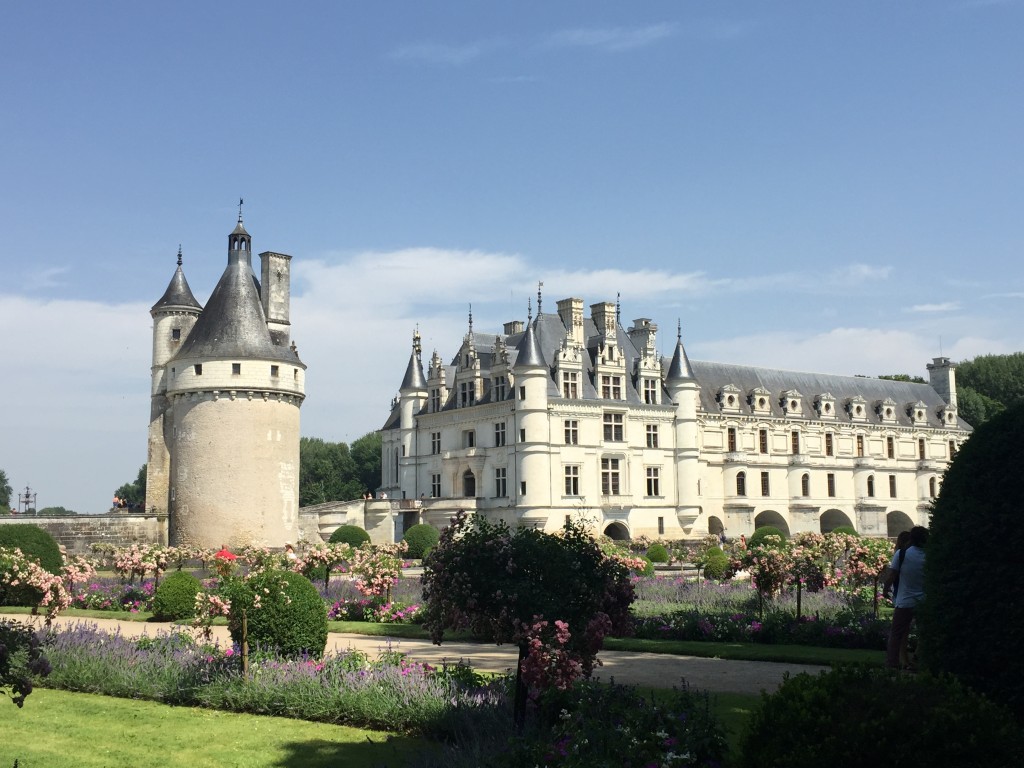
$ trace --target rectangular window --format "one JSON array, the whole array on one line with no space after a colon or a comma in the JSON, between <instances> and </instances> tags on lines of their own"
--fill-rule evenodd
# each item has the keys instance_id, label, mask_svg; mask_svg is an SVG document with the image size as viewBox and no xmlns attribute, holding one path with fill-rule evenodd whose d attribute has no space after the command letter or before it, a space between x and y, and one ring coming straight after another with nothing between
<instances>
[{"instance_id":1,"label":"rectangular window","mask_svg":"<svg viewBox=\"0 0 1024 768\"><path fill-rule=\"evenodd\" d=\"M759 450L761 454L768 454L768 433L766 429L760 429L759 432Z\"/></svg>"},{"instance_id":2,"label":"rectangular window","mask_svg":"<svg viewBox=\"0 0 1024 768\"><path fill-rule=\"evenodd\" d=\"M521 428L519 431L519 442L522 443L526 442L526 432L525 428Z\"/></svg>"},{"instance_id":3,"label":"rectangular window","mask_svg":"<svg viewBox=\"0 0 1024 768\"><path fill-rule=\"evenodd\" d=\"M520 396L520 400L525 400L526 398L526 387L524 386L520 386L519 389Z\"/></svg>"},{"instance_id":4,"label":"rectangular window","mask_svg":"<svg viewBox=\"0 0 1024 768\"><path fill-rule=\"evenodd\" d=\"M603 399L613 399L618 400L622 399L621 386L621 376L601 375L601 390Z\"/></svg>"},{"instance_id":5,"label":"rectangular window","mask_svg":"<svg viewBox=\"0 0 1024 768\"><path fill-rule=\"evenodd\" d=\"M605 441L615 442L619 442L623 441L623 415L616 413L605 413L603 416L603 437Z\"/></svg>"},{"instance_id":6,"label":"rectangular window","mask_svg":"<svg viewBox=\"0 0 1024 768\"><path fill-rule=\"evenodd\" d=\"M441 410L440 388L432 388L430 391L430 412L437 412Z\"/></svg>"},{"instance_id":7,"label":"rectangular window","mask_svg":"<svg viewBox=\"0 0 1024 768\"><path fill-rule=\"evenodd\" d=\"M835 474L831 473L827 473L827 492L829 497L836 497L836 487Z\"/></svg>"},{"instance_id":8,"label":"rectangular window","mask_svg":"<svg viewBox=\"0 0 1024 768\"><path fill-rule=\"evenodd\" d=\"M275 365L271 365L271 377L275 378L279 377L279 366Z\"/></svg>"},{"instance_id":9,"label":"rectangular window","mask_svg":"<svg viewBox=\"0 0 1024 768\"><path fill-rule=\"evenodd\" d=\"M646 424L646 444L648 448L655 448L659 447L659 428L657 424Z\"/></svg>"},{"instance_id":10,"label":"rectangular window","mask_svg":"<svg viewBox=\"0 0 1024 768\"><path fill-rule=\"evenodd\" d=\"M657 379L645 378L643 381L643 395L645 404L658 404L658 392L659 382Z\"/></svg>"},{"instance_id":11,"label":"rectangular window","mask_svg":"<svg viewBox=\"0 0 1024 768\"><path fill-rule=\"evenodd\" d=\"M660 516L658 518L658 531L659 535L664 535L665 532L664 517Z\"/></svg>"},{"instance_id":12,"label":"rectangular window","mask_svg":"<svg viewBox=\"0 0 1024 768\"><path fill-rule=\"evenodd\" d=\"M833 434L830 431L825 434L825 456L833 456L834 454Z\"/></svg>"},{"instance_id":13,"label":"rectangular window","mask_svg":"<svg viewBox=\"0 0 1024 768\"><path fill-rule=\"evenodd\" d=\"M616 458L601 458L601 483L602 495L620 495L620 460Z\"/></svg>"},{"instance_id":14,"label":"rectangular window","mask_svg":"<svg viewBox=\"0 0 1024 768\"><path fill-rule=\"evenodd\" d=\"M895 447L894 438L890 436L886 438L887 453L887 457L891 459L895 457Z\"/></svg>"},{"instance_id":15,"label":"rectangular window","mask_svg":"<svg viewBox=\"0 0 1024 768\"><path fill-rule=\"evenodd\" d=\"M506 399L507 381L505 377L500 376L493 379L493 401L502 401Z\"/></svg>"},{"instance_id":16,"label":"rectangular window","mask_svg":"<svg viewBox=\"0 0 1024 768\"><path fill-rule=\"evenodd\" d=\"M568 465L564 467L564 487L566 496L579 496L579 465Z\"/></svg>"},{"instance_id":17,"label":"rectangular window","mask_svg":"<svg viewBox=\"0 0 1024 768\"><path fill-rule=\"evenodd\" d=\"M495 468L495 497L507 497L507 469L503 467Z\"/></svg>"},{"instance_id":18,"label":"rectangular window","mask_svg":"<svg viewBox=\"0 0 1024 768\"><path fill-rule=\"evenodd\" d=\"M856 453L857 457L863 457L865 453L864 446L864 435L856 435Z\"/></svg>"},{"instance_id":19,"label":"rectangular window","mask_svg":"<svg viewBox=\"0 0 1024 768\"><path fill-rule=\"evenodd\" d=\"M891 498L896 498L897 494L897 490L896 483L897 479L896 475L891 474L889 477L889 494Z\"/></svg>"},{"instance_id":20,"label":"rectangular window","mask_svg":"<svg viewBox=\"0 0 1024 768\"><path fill-rule=\"evenodd\" d=\"M727 430L727 448L728 452L737 452L737 433L736 428L730 426Z\"/></svg>"},{"instance_id":21,"label":"rectangular window","mask_svg":"<svg viewBox=\"0 0 1024 768\"><path fill-rule=\"evenodd\" d=\"M441 474L431 474L431 498L439 498L441 495Z\"/></svg>"},{"instance_id":22,"label":"rectangular window","mask_svg":"<svg viewBox=\"0 0 1024 768\"><path fill-rule=\"evenodd\" d=\"M918 452L920 460L926 460L926 444L924 439L920 438L918 441Z\"/></svg>"},{"instance_id":23,"label":"rectangular window","mask_svg":"<svg viewBox=\"0 0 1024 768\"><path fill-rule=\"evenodd\" d=\"M791 431L791 447L793 455L797 455L801 453L800 448L800 433L797 431Z\"/></svg>"},{"instance_id":24,"label":"rectangular window","mask_svg":"<svg viewBox=\"0 0 1024 768\"><path fill-rule=\"evenodd\" d=\"M173 328L172 331L172 341L179 341L181 336L181 328Z\"/></svg>"},{"instance_id":25,"label":"rectangular window","mask_svg":"<svg viewBox=\"0 0 1024 768\"><path fill-rule=\"evenodd\" d=\"M520 493L521 497L526 495L527 487L526 481L521 481L520 486Z\"/></svg>"},{"instance_id":26,"label":"rectangular window","mask_svg":"<svg viewBox=\"0 0 1024 768\"><path fill-rule=\"evenodd\" d=\"M232 363L232 375L241 375L241 363Z\"/></svg>"},{"instance_id":27,"label":"rectangular window","mask_svg":"<svg viewBox=\"0 0 1024 768\"><path fill-rule=\"evenodd\" d=\"M475 430L467 430L463 432L463 448L471 448L475 447Z\"/></svg>"},{"instance_id":28,"label":"rectangular window","mask_svg":"<svg viewBox=\"0 0 1024 768\"><path fill-rule=\"evenodd\" d=\"M761 473L761 490L762 496L770 496L770 481L769 474L766 470Z\"/></svg>"},{"instance_id":29,"label":"rectangular window","mask_svg":"<svg viewBox=\"0 0 1024 768\"><path fill-rule=\"evenodd\" d=\"M577 445L579 441L578 430L578 420L565 420L564 425L564 430L565 444L570 445Z\"/></svg>"},{"instance_id":30,"label":"rectangular window","mask_svg":"<svg viewBox=\"0 0 1024 768\"><path fill-rule=\"evenodd\" d=\"M948 444L948 449L949 459L951 460L955 458L957 450L956 446L956 442L954 440L950 440Z\"/></svg>"},{"instance_id":31,"label":"rectangular window","mask_svg":"<svg viewBox=\"0 0 1024 768\"><path fill-rule=\"evenodd\" d=\"M475 382L462 382L460 385L460 407L465 407L472 406L475 402Z\"/></svg>"},{"instance_id":32,"label":"rectangular window","mask_svg":"<svg viewBox=\"0 0 1024 768\"><path fill-rule=\"evenodd\" d=\"M203 374L203 368L202 364L195 364L194 367L194 371L195 375L199 376Z\"/></svg>"},{"instance_id":33,"label":"rectangular window","mask_svg":"<svg viewBox=\"0 0 1024 768\"><path fill-rule=\"evenodd\" d=\"M570 371L566 371L562 373L562 383L563 397L567 399L579 399L579 376L578 372Z\"/></svg>"},{"instance_id":34,"label":"rectangular window","mask_svg":"<svg viewBox=\"0 0 1024 768\"><path fill-rule=\"evenodd\" d=\"M660 496L660 467L646 467L645 473L646 477L646 496L651 497L655 497Z\"/></svg>"},{"instance_id":35,"label":"rectangular window","mask_svg":"<svg viewBox=\"0 0 1024 768\"><path fill-rule=\"evenodd\" d=\"M440 454L441 450L441 432L431 432L431 454L436 455Z\"/></svg>"},{"instance_id":36,"label":"rectangular window","mask_svg":"<svg viewBox=\"0 0 1024 768\"><path fill-rule=\"evenodd\" d=\"M501 447L506 445L506 424L503 422L499 422L494 425L494 443L495 447Z\"/></svg>"}]
</instances>

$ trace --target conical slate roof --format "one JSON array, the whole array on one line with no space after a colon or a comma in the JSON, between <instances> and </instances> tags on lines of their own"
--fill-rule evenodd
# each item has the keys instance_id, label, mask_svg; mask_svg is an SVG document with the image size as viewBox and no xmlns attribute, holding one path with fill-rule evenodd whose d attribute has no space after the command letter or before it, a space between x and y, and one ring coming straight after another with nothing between
<instances>
[{"instance_id":1,"label":"conical slate roof","mask_svg":"<svg viewBox=\"0 0 1024 768\"><path fill-rule=\"evenodd\" d=\"M252 358L281 360L293 363L298 362L298 355L290 349L273 344L249 261L232 252L226 269L210 297L205 308L176 357L181 358L205 357L212 358Z\"/></svg>"},{"instance_id":2,"label":"conical slate roof","mask_svg":"<svg viewBox=\"0 0 1024 768\"><path fill-rule=\"evenodd\" d=\"M695 377L691 366L682 343L681 338L677 338L677 343L669 369L666 376L666 383L671 383L679 381L693 380Z\"/></svg>"},{"instance_id":3,"label":"conical slate roof","mask_svg":"<svg viewBox=\"0 0 1024 768\"><path fill-rule=\"evenodd\" d=\"M546 367L546 363L540 348L535 330L535 323L529 323L524 334L516 348L517 357L512 370L516 370L531 367Z\"/></svg>"},{"instance_id":4,"label":"conical slate roof","mask_svg":"<svg viewBox=\"0 0 1024 768\"><path fill-rule=\"evenodd\" d=\"M202 311L202 307L195 298L184 275L179 256L179 262L176 270L165 292L161 298L150 310L155 311L160 309L181 308L193 308Z\"/></svg>"},{"instance_id":5,"label":"conical slate roof","mask_svg":"<svg viewBox=\"0 0 1024 768\"><path fill-rule=\"evenodd\" d=\"M427 385L420 359L415 350L411 354L407 369L401 385L400 390L427 390Z\"/></svg>"}]
</instances>

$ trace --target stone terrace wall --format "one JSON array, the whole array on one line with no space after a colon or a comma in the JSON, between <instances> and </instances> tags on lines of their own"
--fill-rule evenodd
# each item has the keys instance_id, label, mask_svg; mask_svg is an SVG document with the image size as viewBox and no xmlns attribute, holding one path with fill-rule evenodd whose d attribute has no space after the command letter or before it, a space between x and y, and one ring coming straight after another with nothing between
<instances>
[{"instance_id":1,"label":"stone terrace wall","mask_svg":"<svg viewBox=\"0 0 1024 768\"><path fill-rule=\"evenodd\" d=\"M68 554L90 554L92 543L102 543L123 546L134 544L167 544L167 517L143 512L135 513L114 513L103 515L75 515L48 517L17 515L0 517L0 524L28 523L36 525L48 531L60 545L64 546Z\"/></svg>"}]
</instances>

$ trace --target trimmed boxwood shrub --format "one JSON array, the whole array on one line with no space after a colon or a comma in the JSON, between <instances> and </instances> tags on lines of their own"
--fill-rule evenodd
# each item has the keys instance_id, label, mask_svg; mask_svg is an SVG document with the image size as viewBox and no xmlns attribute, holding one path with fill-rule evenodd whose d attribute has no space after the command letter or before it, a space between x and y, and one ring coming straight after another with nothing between
<instances>
[{"instance_id":1,"label":"trimmed boxwood shrub","mask_svg":"<svg viewBox=\"0 0 1024 768\"><path fill-rule=\"evenodd\" d=\"M843 534L855 536L860 536L856 530L853 526L841 525L843 526L838 526L830 531L830 533L839 534Z\"/></svg>"},{"instance_id":2,"label":"trimmed boxwood shrub","mask_svg":"<svg viewBox=\"0 0 1024 768\"><path fill-rule=\"evenodd\" d=\"M787 538L786 534L779 528L772 526L763 526L756 529L749 539L747 545L748 549L752 549L756 546L765 546L764 537L771 535L779 536L784 542Z\"/></svg>"},{"instance_id":3,"label":"trimmed boxwood shrub","mask_svg":"<svg viewBox=\"0 0 1024 768\"><path fill-rule=\"evenodd\" d=\"M228 625L233 642L239 645L242 641L242 612L246 614L250 649L275 649L284 656L295 657L306 653L315 657L322 656L327 640L327 611L325 602L311 582L304 575L282 570L269 570L254 575L246 582L236 580L224 586L232 602ZM258 608L255 604L255 595L259 595Z\"/></svg>"},{"instance_id":4,"label":"trimmed boxwood shrub","mask_svg":"<svg viewBox=\"0 0 1024 768\"><path fill-rule=\"evenodd\" d=\"M715 580L721 580L725 575L729 568L729 558L721 548L717 547L710 547L704 557L703 570L705 578Z\"/></svg>"},{"instance_id":5,"label":"trimmed boxwood shrub","mask_svg":"<svg viewBox=\"0 0 1024 768\"><path fill-rule=\"evenodd\" d=\"M885 765L934 765L987 768L1017 766L1024 746L1020 730L1008 712L950 678L898 676L883 670L847 667L813 676L805 673L787 679L773 695L762 694L762 707L753 715L742 743L741 768L858 768Z\"/></svg>"},{"instance_id":6,"label":"trimmed boxwood shrub","mask_svg":"<svg viewBox=\"0 0 1024 768\"><path fill-rule=\"evenodd\" d=\"M1024 593L1024 574L1018 542L1024 534L1024 486L1019 479L1024 460L1024 406L1013 406L976 429L947 470L939 497L933 506L926 549L925 580L926 603L918 610L921 658L930 670L950 673L1009 707L1024 723L1024 658L1018 644L1024 633L1024 601L1008 597Z\"/></svg>"},{"instance_id":7,"label":"trimmed boxwood shrub","mask_svg":"<svg viewBox=\"0 0 1024 768\"><path fill-rule=\"evenodd\" d=\"M413 559L421 559L426 556L427 552L438 544L440 537L440 532L433 526L426 524L417 524L410 527L405 533L403 538L408 545L407 556Z\"/></svg>"},{"instance_id":8,"label":"trimmed boxwood shrub","mask_svg":"<svg viewBox=\"0 0 1024 768\"><path fill-rule=\"evenodd\" d=\"M346 543L357 549L362 544L370 541L370 535L363 529L354 525L341 525L331 535L329 539L329 543Z\"/></svg>"},{"instance_id":9,"label":"trimmed boxwood shrub","mask_svg":"<svg viewBox=\"0 0 1024 768\"><path fill-rule=\"evenodd\" d=\"M156 590L153 601L153 608L154 618L160 621L174 621L195 616L195 595L203 588L200 580L190 573L183 571L174 571L167 575Z\"/></svg>"},{"instance_id":10,"label":"trimmed boxwood shrub","mask_svg":"<svg viewBox=\"0 0 1024 768\"><path fill-rule=\"evenodd\" d=\"M36 560L44 569L53 574L59 574L63 566L63 559L57 542L47 530L32 524L19 523L19 524L0 525L0 548L12 549L19 548L25 556L32 560Z\"/></svg>"},{"instance_id":11,"label":"trimmed boxwood shrub","mask_svg":"<svg viewBox=\"0 0 1024 768\"><path fill-rule=\"evenodd\" d=\"M653 563L667 563L669 559L668 551L663 544L656 542L650 545L647 551L647 556Z\"/></svg>"}]
</instances>

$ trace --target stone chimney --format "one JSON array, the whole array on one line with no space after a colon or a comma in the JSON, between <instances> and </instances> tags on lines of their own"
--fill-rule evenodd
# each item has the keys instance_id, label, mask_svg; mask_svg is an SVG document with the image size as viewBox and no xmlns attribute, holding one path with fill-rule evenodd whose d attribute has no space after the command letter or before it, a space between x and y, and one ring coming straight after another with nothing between
<instances>
[{"instance_id":1,"label":"stone chimney","mask_svg":"<svg viewBox=\"0 0 1024 768\"><path fill-rule=\"evenodd\" d=\"M583 311L583 300L579 298L567 298L557 302L558 314L567 330L567 338L579 346L583 346L585 342L583 327L584 318Z\"/></svg>"}]
</instances>

